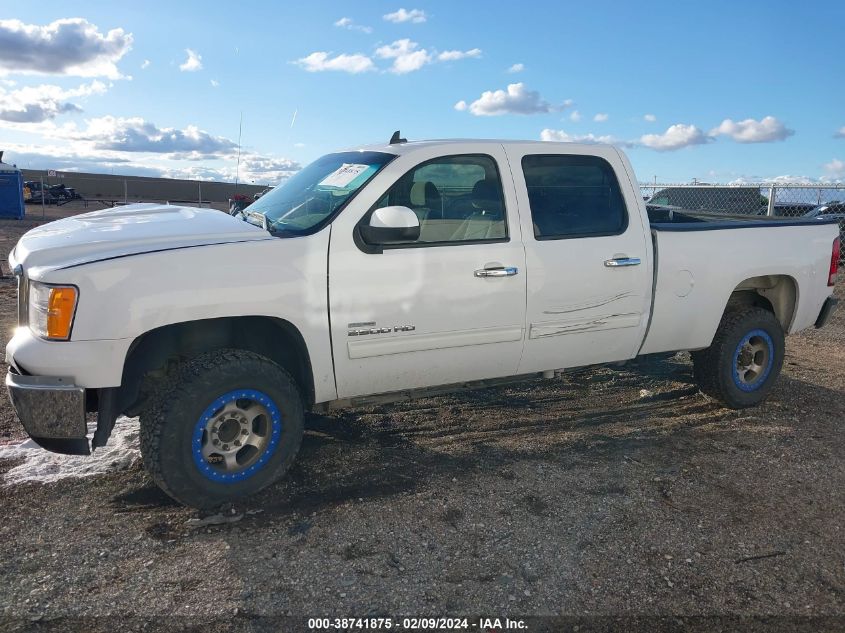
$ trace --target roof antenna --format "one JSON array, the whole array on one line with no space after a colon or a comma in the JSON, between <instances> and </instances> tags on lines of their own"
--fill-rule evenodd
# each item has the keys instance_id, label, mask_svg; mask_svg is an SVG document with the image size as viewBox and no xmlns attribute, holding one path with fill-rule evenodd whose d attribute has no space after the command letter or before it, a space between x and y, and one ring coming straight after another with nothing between
<instances>
[{"instance_id":1,"label":"roof antenna","mask_svg":"<svg viewBox=\"0 0 845 633\"><path fill-rule=\"evenodd\" d=\"M390 140L389 144L393 145L394 144L406 143L408 139L401 138L399 130L396 130L393 134Z\"/></svg>"}]
</instances>

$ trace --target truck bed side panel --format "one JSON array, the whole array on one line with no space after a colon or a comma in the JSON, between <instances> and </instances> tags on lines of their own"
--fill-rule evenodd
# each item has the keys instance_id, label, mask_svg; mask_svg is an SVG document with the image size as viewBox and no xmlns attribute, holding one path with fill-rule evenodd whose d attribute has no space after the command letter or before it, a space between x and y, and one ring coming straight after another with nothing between
<instances>
[{"instance_id":1,"label":"truck bed side panel","mask_svg":"<svg viewBox=\"0 0 845 633\"><path fill-rule=\"evenodd\" d=\"M824 224L805 226L748 227L698 231L654 231L657 270L652 322L640 354L704 348L710 345L731 293L744 281L756 277L779 275L788 277L795 285L797 306L784 328L790 333L812 326L825 299L833 291L827 285L832 242L838 233L836 225Z\"/></svg>"}]
</instances>

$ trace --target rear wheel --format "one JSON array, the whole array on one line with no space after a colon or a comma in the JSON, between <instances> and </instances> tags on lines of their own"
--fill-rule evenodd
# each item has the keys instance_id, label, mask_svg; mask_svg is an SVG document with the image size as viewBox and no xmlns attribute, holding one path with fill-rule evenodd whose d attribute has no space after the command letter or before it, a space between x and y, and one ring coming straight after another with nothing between
<instances>
[{"instance_id":1,"label":"rear wheel","mask_svg":"<svg viewBox=\"0 0 845 633\"><path fill-rule=\"evenodd\" d=\"M289 374L270 360L254 353L240 350L220 350L200 355L181 364L167 378L168 386L159 391L149 407L141 413L141 448L145 466L156 483L171 496L184 504L202 508L211 507L256 493L282 476L292 464L301 443L303 428L303 404L297 385Z\"/></svg>"},{"instance_id":2,"label":"rear wheel","mask_svg":"<svg viewBox=\"0 0 845 633\"><path fill-rule=\"evenodd\" d=\"M702 392L720 400L729 407L738 409L756 405L766 398L781 370L784 354L784 334L780 323L772 313L760 307L751 307L736 311L725 312L710 348L692 353L694 376Z\"/></svg>"}]
</instances>

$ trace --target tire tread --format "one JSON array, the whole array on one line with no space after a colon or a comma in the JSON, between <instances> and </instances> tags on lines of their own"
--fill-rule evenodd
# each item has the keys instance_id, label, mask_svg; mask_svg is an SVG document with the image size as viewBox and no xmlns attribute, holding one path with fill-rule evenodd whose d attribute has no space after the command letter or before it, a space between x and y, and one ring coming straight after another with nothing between
<instances>
[{"instance_id":1,"label":"tire tread","mask_svg":"<svg viewBox=\"0 0 845 633\"><path fill-rule=\"evenodd\" d=\"M737 409L755 405L765 398L780 371L783 360L784 335L779 322L771 312L761 307L740 307L727 309L721 320L711 344L708 348L691 353L694 378L703 393L720 401L730 407ZM747 331L749 327L746 322L754 322L767 329L773 338L774 350L773 365L766 383L758 390L743 397L737 397L733 383L733 378L724 371L725 366L732 366L735 345L732 341L736 336L738 330Z\"/></svg>"},{"instance_id":2,"label":"tire tread","mask_svg":"<svg viewBox=\"0 0 845 633\"><path fill-rule=\"evenodd\" d=\"M154 392L140 414L140 443L143 465L155 483L168 495L181 502L200 507L213 505L213 499L188 500L179 495L168 482L161 458L161 443L170 410L174 403L193 396L190 389L202 383L203 375L223 364L233 372L245 371L256 362L269 365L284 375L288 384L281 387L292 390L291 397L298 405L300 416L303 410L303 402L299 388L291 374L267 358L254 352L237 349L223 349L203 353L179 363L169 370L163 382L167 386ZM302 437L301 433L296 436L296 443L289 458L280 469L280 474L286 471L299 449Z\"/></svg>"}]
</instances>

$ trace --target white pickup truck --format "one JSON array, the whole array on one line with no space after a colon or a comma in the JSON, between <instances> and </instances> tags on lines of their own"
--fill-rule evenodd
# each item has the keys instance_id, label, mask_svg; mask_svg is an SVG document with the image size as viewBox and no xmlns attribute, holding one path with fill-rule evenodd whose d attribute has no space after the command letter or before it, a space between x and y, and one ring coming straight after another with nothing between
<instances>
[{"instance_id":1,"label":"white pickup truck","mask_svg":"<svg viewBox=\"0 0 845 633\"><path fill-rule=\"evenodd\" d=\"M655 210L650 219L627 157L613 146L511 141L405 141L396 134L390 143L325 155L253 203L240 218L207 209L141 204L85 214L46 224L25 234L8 258L19 280L19 325L6 349L7 386L23 427L43 448L59 452L89 453L86 412L98 412L92 447L104 446L119 415L140 416L142 458L153 479L177 501L207 508L262 489L289 469L301 443L304 411L353 406L527 377L552 376L556 370L631 359L640 355L690 349L700 389L731 407L753 406L767 396L782 366L785 334L824 324L834 307L833 286L840 254L836 221L719 217Z\"/></svg>"}]
</instances>

